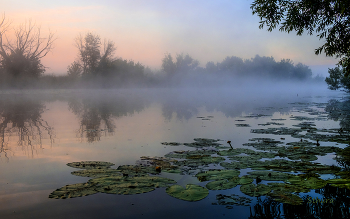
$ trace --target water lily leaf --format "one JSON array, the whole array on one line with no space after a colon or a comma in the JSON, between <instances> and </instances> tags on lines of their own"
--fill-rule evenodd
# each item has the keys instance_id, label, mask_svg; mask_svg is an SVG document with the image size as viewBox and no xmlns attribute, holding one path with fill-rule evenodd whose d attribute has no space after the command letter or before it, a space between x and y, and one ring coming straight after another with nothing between
<instances>
[{"instance_id":1,"label":"water lily leaf","mask_svg":"<svg viewBox=\"0 0 350 219\"><path fill-rule=\"evenodd\" d=\"M243 185L249 184L253 182L253 179L249 177L246 175L245 175L241 177L234 177L230 180L237 180L238 184Z\"/></svg>"},{"instance_id":2,"label":"water lily leaf","mask_svg":"<svg viewBox=\"0 0 350 219\"><path fill-rule=\"evenodd\" d=\"M248 162L260 160L262 157L258 155L251 155L247 156L232 156L231 155L230 160L233 160L241 162Z\"/></svg>"},{"instance_id":3,"label":"water lily leaf","mask_svg":"<svg viewBox=\"0 0 350 219\"><path fill-rule=\"evenodd\" d=\"M251 204L252 199L249 198L236 195L235 194L229 195L218 194L216 197L216 200L218 200L218 204L221 205L240 205L249 206L250 202Z\"/></svg>"},{"instance_id":4,"label":"water lily leaf","mask_svg":"<svg viewBox=\"0 0 350 219\"><path fill-rule=\"evenodd\" d=\"M97 161L82 161L80 162L76 162L68 163L67 165L74 168L87 169L96 169L109 168L111 166L116 165L114 164L109 162Z\"/></svg>"},{"instance_id":5,"label":"water lily leaf","mask_svg":"<svg viewBox=\"0 0 350 219\"><path fill-rule=\"evenodd\" d=\"M96 189L96 184L88 182L89 183L82 183L67 185L61 188L56 190L49 195L49 198L60 199L72 198L90 195L97 193L98 191L94 190Z\"/></svg>"},{"instance_id":6,"label":"water lily leaf","mask_svg":"<svg viewBox=\"0 0 350 219\"><path fill-rule=\"evenodd\" d=\"M289 177L286 181L287 183L291 183L292 184L301 186L308 189L319 189L325 187L327 183L327 181L314 177L304 178L306 177L295 176L291 176L293 177Z\"/></svg>"},{"instance_id":7,"label":"water lily leaf","mask_svg":"<svg viewBox=\"0 0 350 219\"><path fill-rule=\"evenodd\" d=\"M207 170L209 171L202 172L195 175L198 179L198 180L202 182L205 181L214 180L229 179L240 174L240 171L236 170Z\"/></svg>"},{"instance_id":8,"label":"water lily leaf","mask_svg":"<svg viewBox=\"0 0 350 219\"><path fill-rule=\"evenodd\" d=\"M283 181L288 179L289 177L294 176L294 175L282 172L268 171L254 171L252 172L248 172L249 175L247 176L250 177L254 178L258 177L262 180L273 181Z\"/></svg>"},{"instance_id":9,"label":"water lily leaf","mask_svg":"<svg viewBox=\"0 0 350 219\"><path fill-rule=\"evenodd\" d=\"M344 188L350 189L350 179L329 179L331 180L327 180L327 184L328 182L331 186L335 187Z\"/></svg>"},{"instance_id":10,"label":"water lily leaf","mask_svg":"<svg viewBox=\"0 0 350 219\"><path fill-rule=\"evenodd\" d=\"M174 164L175 165L180 166L184 166L195 167L202 166L214 163L219 163L224 160L226 159L222 157L203 156L201 156L201 157L197 157L197 159L191 159L179 161L175 161Z\"/></svg>"},{"instance_id":11,"label":"water lily leaf","mask_svg":"<svg viewBox=\"0 0 350 219\"><path fill-rule=\"evenodd\" d=\"M169 184L173 184L177 182L167 178L151 176L126 177L115 176L117 177L104 177L92 179L89 182L97 184L96 190L103 193L120 194L128 195L131 194L137 194L144 193L152 191L156 188L169 186Z\"/></svg>"},{"instance_id":12,"label":"water lily leaf","mask_svg":"<svg viewBox=\"0 0 350 219\"><path fill-rule=\"evenodd\" d=\"M158 174L160 173L156 171L155 167L150 166L134 165L122 165L117 168L124 176L145 176L149 174Z\"/></svg>"},{"instance_id":13,"label":"water lily leaf","mask_svg":"<svg viewBox=\"0 0 350 219\"><path fill-rule=\"evenodd\" d=\"M281 192L292 193L296 192L298 193L300 192L305 193L310 192L310 189L305 188L297 185L282 183L268 183L268 184L271 188L271 190Z\"/></svg>"},{"instance_id":14,"label":"water lily leaf","mask_svg":"<svg viewBox=\"0 0 350 219\"><path fill-rule=\"evenodd\" d=\"M113 176L117 176L122 174L120 170L112 169L86 169L84 170L74 171L70 173L73 175L85 177L90 177L95 178L100 177Z\"/></svg>"},{"instance_id":15,"label":"water lily leaf","mask_svg":"<svg viewBox=\"0 0 350 219\"><path fill-rule=\"evenodd\" d=\"M162 145L173 146L178 146L183 144L176 142L175 142L161 142Z\"/></svg>"},{"instance_id":16,"label":"water lily leaf","mask_svg":"<svg viewBox=\"0 0 350 219\"><path fill-rule=\"evenodd\" d=\"M220 147L222 144L216 142L221 141L218 139L213 139L199 138L195 138L194 141L196 142L190 143L184 143L184 145L191 147L201 148L204 147Z\"/></svg>"},{"instance_id":17,"label":"water lily leaf","mask_svg":"<svg viewBox=\"0 0 350 219\"><path fill-rule=\"evenodd\" d=\"M237 186L238 184L237 182L225 179L221 179L223 180L218 180L210 182L206 184L206 188L208 188L210 190L224 190L233 188Z\"/></svg>"},{"instance_id":18,"label":"water lily leaf","mask_svg":"<svg viewBox=\"0 0 350 219\"><path fill-rule=\"evenodd\" d=\"M265 195L271 191L271 187L267 186L268 185L261 184L255 185L251 183L252 184L243 185L240 187L240 191L245 194L249 196L254 197Z\"/></svg>"},{"instance_id":19,"label":"water lily leaf","mask_svg":"<svg viewBox=\"0 0 350 219\"><path fill-rule=\"evenodd\" d=\"M191 184L187 184L185 188L179 185L175 185L171 186L166 189L166 193L173 197L183 200L188 201L198 201L205 198L209 193L208 189L205 188L197 185Z\"/></svg>"},{"instance_id":20,"label":"water lily leaf","mask_svg":"<svg viewBox=\"0 0 350 219\"><path fill-rule=\"evenodd\" d=\"M231 163L225 162L221 162L220 165L225 168L228 169L245 169L247 168L247 164L240 162L229 162Z\"/></svg>"},{"instance_id":21,"label":"water lily leaf","mask_svg":"<svg viewBox=\"0 0 350 219\"><path fill-rule=\"evenodd\" d=\"M231 156L238 155L242 153L240 150L234 149L231 149L227 150L223 150L218 152L217 154L221 156Z\"/></svg>"},{"instance_id":22,"label":"water lily leaf","mask_svg":"<svg viewBox=\"0 0 350 219\"><path fill-rule=\"evenodd\" d=\"M238 127L250 127L250 125L248 124L234 124Z\"/></svg>"},{"instance_id":23,"label":"water lily leaf","mask_svg":"<svg viewBox=\"0 0 350 219\"><path fill-rule=\"evenodd\" d=\"M233 188L237 186L238 184L242 185L249 184L253 182L253 179L252 179L247 176L237 177L239 176L234 176L234 177L227 179L218 180L207 183L206 186L209 190L221 190Z\"/></svg>"},{"instance_id":24,"label":"water lily leaf","mask_svg":"<svg viewBox=\"0 0 350 219\"><path fill-rule=\"evenodd\" d=\"M287 204L296 205L300 205L305 201L297 195L286 192L278 191L274 191L273 193L269 193L269 196L273 198L273 200Z\"/></svg>"}]
</instances>

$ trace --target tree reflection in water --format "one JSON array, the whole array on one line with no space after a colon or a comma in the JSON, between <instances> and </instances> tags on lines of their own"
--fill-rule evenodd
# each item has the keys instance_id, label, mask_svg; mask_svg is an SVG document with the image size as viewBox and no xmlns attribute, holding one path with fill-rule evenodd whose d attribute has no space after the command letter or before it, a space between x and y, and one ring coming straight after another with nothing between
<instances>
[{"instance_id":1,"label":"tree reflection in water","mask_svg":"<svg viewBox=\"0 0 350 219\"><path fill-rule=\"evenodd\" d=\"M29 99L22 96L13 96L6 98L0 98L0 156L3 155L7 159L9 159L9 152L14 153L12 150L11 140L13 136L18 136L17 145L23 150L33 157L35 152L39 149L42 149L44 134L47 134L51 145L52 145L54 138L54 134L53 129L46 121L41 118L41 114L45 111L45 105L38 100Z\"/></svg>"},{"instance_id":2,"label":"tree reflection in water","mask_svg":"<svg viewBox=\"0 0 350 219\"><path fill-rule=\"evenodd\" d=\"M302 205L293 205L277 202L267 197L263 199L258 197L257 205L256 203L251 210L250 219L281 218L308 218L312 219L316 218L318 219L341 218L350 218L350 190L343 188L339 188L328 185L321 189L316 189L315 192L319 198L313 197L307 195L301 196L304 201ZM339 121L340 128L337 134L344 136L349 136L350 141L350 101L349 99L342 102L338 100L332 99L328 103L324 110L328 113L328 119ZM342 168L344 174L341 175L342 178L350 178L350 152L349 141L347 146L337 156L336 160Z\"/></svg>"},{"instance_id":3,"label":"tree reflection in water","mask_svg":"<svg viewBox=\"0 0 350 219\"><path fill-rule=\"evenodd\" d=\"M320 198L313 198L309 195L302 197L304 201L302 205L293 205L280 203L268 198L262 200L258 197L258 201L251 210L249 219L260 219L283 218L306 218L315 219L344 218L350 218L350 205L349 201L350 194L349 190L330 186L329 185L324 188L315 190L315 193L321 194L324 197Z\"/></svg>"},{"instance_id":4,"label":"tree reflection in water","mask_svg":"<svg viewBox=\"0 0 350 219\"><path fill-rule=\"evenodd\" d=\"M347 137L348 141L347 144L350 144L350 101L349 99L342 102L338 100L332 99L328 102L328 103L325 109L325 110L328 114L328 118L333 120L335 121L339 121L340 128L338 132L339 132L340 135L344 136L344 135L349 137ZM340 166L342 166L346 171L350 171L350 147L348 146L340 153L339 153L336 159Z\"/></svg>"},{"instance_id":5,"label":"tree reflection in water","mask_svg":"<svg viewBox=\"0 0 350 219\"><path fill-rule=\"evenodd\" d=\"M80 123L80 127L76 134L83 140L85 137L89 143L100 141L101 136L113 135L116 127L113 120L116 118L124 116L131 115L136 112L139 112L143 110L145 106L145 101L140 98L130 98L126 96L115 96L102 93L96 96L85 97L72 99L68 101L69 108L73 113L79 117Z\"/></svg>"}]
</instances>

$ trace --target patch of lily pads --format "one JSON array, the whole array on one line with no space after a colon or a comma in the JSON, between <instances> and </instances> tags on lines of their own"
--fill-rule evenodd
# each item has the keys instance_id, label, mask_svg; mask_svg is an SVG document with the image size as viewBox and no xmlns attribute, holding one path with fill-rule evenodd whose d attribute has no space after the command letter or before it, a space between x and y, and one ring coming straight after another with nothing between
<instances>
[{"instance_id":1,"label":"patch of lily pads","mask_svg":"<svg viewBox=\"0 0 350 219\"><path fill-rule=\"evenodd\" d=\"M240 196L234 194L230 195L218 194L216 197L217 203L213 203L213 204L224 205L230 208L231 205L245 206L249 206L250 202L251 204L252 199L246 197Z\"/></svg>"},{"instance_id":2,"label":"patch of lily pads","mask_svg":"<svg viewBox=\"0 0 350 219\"><path fill-rule=\"evenodd\" d=\"M114 165L113 163L101 161L83 161L79 162L75 162L69 163L67 165L74 168L87 169L94 169L109 168L109 167Z\"/></svg>"},{"instance_id":3,"label":"patch of lily pads","mask_svg":"<svg viewBox=\"0 0 350 219\"><path fill-rule=\"evenodd\" d=\"M240 188L240 191L245 194L249 196L254 197L262 196L267 194L271 191L271 187L268 186L263 184L258 184L256 185L251 183L251 184L242 185Z\"/></svg>"},{"instance_id":4,"label":"patch of lily pads","mask_svg":"<svg viewBox=\"0 0 350 219\"><path fill-rule=\"evenodd\" d=\"M175 185L171 186L166 189L166 193L175 198L187 201L198 201L203 199L208 196L209 192L208 189L205 188L198 185L192 184L187 184L185 188L179 185Z\"/></svg>"}]
</instances>

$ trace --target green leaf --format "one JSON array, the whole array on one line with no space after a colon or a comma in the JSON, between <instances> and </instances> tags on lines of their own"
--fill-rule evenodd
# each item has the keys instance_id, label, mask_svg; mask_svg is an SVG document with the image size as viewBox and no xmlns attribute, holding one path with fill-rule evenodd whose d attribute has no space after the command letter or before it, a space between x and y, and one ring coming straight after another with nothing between
<instances>
[{"instance_id":1,"label":"green leaf","mask_svg":"<svg viewBox=\"0 0 350 219\"><path fill-rule=\"evenodd\" d=\"M198 201L205 198L209 193L208 189L205 188L197 185L191 184L187 184L185 188L179 185L174 185L166 189L166 193L175 198L187 201Z\"/></svg>"}]
</instances>

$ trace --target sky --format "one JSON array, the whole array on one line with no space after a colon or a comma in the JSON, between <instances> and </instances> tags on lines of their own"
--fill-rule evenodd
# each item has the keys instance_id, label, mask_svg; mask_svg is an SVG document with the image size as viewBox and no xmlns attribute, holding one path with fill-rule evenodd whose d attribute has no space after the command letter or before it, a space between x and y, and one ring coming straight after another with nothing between
<instances>
[{"instance_id":1,"label":"sky","mask_svg":"<svg viewBox=\"0 0 350 219\"><path fill-rule=\"evenodd\" d=\"M256 15L252 15L250 7L252 0L241 0L237 1L227 0L121 0L62 0L58 1L28 0L0 0L1 12L11 23L11 28L16 28L30 19L41 27L41 33L44 38L50 31L55 33L56 40L52 51L41 60L44 66L48 67L45 74L66 74L67 66L78 58L78 51L74 44L74 39L80 34L91 32L98 35L103 39L113 40L117 48L114 56L121 58L138 62L153 69L160 69L162 59L166 53L170 53L174 56L181 53L188 54L199 61L201 66L205 66L208 61L221 62L226 56L235 56L245 59L250 59L256 55L274 57L277 62L283 59L290 59L296 64L300 62L310 67L315 75L320 74L327 77L328 68L332 68L338 61L333 57L327 57L323 54L316 56L313 51L323 44L316 35L297 36L294 32L288 33L275 30L269 33L266 29L259 29L260 18Z\"/></svg>"}]
</instances>

